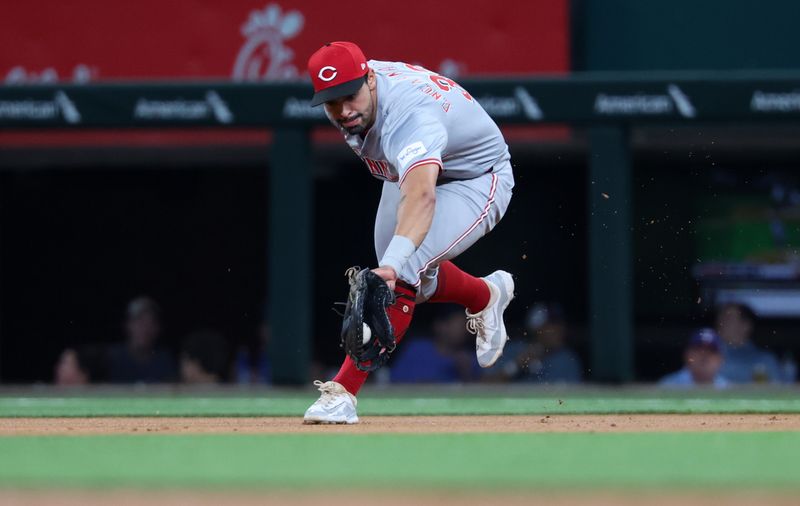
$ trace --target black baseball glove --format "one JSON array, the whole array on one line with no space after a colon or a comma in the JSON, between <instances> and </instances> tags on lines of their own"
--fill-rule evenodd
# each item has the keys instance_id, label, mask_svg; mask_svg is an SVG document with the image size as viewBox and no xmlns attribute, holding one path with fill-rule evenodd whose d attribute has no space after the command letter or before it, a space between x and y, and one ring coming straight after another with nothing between
<instances>
[{"instance_id":1,"label":"black baseball glove","mask_svg":"<svg viewBox=\"0 0 800 506\"><path fill-rule=\"evenodd\" d=\"M343 319L341 335L341 345L354 362L358 369L364 371L373 371L385 364L396 345L394 330L388 316L387 310L395 301L394 293L389 288L384 280L370 270L354 267L347 270L350 288ZM371 334L367 340L364 340L365 324Z\"/></svg>"}]
</instances>

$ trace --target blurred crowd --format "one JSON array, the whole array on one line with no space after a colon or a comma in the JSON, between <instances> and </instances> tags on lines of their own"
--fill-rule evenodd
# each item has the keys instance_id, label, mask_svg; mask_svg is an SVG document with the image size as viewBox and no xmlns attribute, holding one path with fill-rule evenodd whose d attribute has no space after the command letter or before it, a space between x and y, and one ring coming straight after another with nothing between
<instances>
[{"instance_id":1,"label":"blurred crowd","mask_svg":"<svg viewBox=\"0 0 800 506\"><path fill-rule=\"evenodd\" d=\"M465 313L458 305L435 304L428 329L406 337L387 366L373 375L372 381L384 383L523 383L549 385L582 383L588 376L585 361L577 351L572 329L560 304L553 302L537 302L528 306L522 324L509 327L510 338L503 355L491 369L480 369L474 351L474 336L467 331ZM234 346L219 332L208 329L194 331L183 337L177 354L163 346L161 308L153 298L142 296L129 301L122 324L124 340L113 344L91 344L63 349L54 368L54 381L57 385L70 386L92 384L176 383L210 385L222 383L269 384L271 380L269 345L271 335L269 322L265 317L247 345ZM760 383L794 383L797 379L796 365L792 357L782 357L781 361L770 351L757 346L752 339L757 319L752 310L745 305L730 303L717 308L712 326L698 328L684 336L676 336L682 347L682 368L664 376L658 383L665 388L687 388L698 386L725 388L735 384ZM322 377L330 371L318 364L314 373Z\"/></svg>"},{"instance_id":2,"label":"blurred crowd","mask_svg":"<svg viewBox=\"0 0 800 506\"><path fill-rule=\"evenodd\" d=\"M775 354L759 347L752 340L756 322L756 314L744 304L730 303L721 306L717 309L714 327L696 329L687 339L683 355L683 368L662 378L660 384L667 387L689 387L699 385L705 385L717 388L725 388L733 384L766 383L776 384L783 383L794 383L797 379L796 364L792 356L785 356L780 363Z\"/></svg>"},{"instance_id":3,"label":"blurred crowd","mask_svg":"<svg viewBox=\"0 0 800 506\"><path fill-rule=\"evenodd\" d=\"M232 378L231 361L232 357L229 344L221 334L212 330L198 330L187 335L182 341L178 358L161 343L161 308L155 300L145 295L131 300L127 307L123 324L125 341L108 345L92 344L66 348L60 355L54 369L54 382L59 385L70 386L94 383L128 384L139 383L167 383L210 384L226 382Z\"/></svg>"}]
</instances>

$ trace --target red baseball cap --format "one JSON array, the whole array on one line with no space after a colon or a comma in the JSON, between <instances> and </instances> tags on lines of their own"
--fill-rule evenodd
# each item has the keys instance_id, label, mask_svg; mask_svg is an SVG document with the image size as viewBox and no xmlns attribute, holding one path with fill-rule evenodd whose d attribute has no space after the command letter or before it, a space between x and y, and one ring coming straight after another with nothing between
<instances>
[{"instance_id":1,"label":"red baseball cap","mask_svg":"<svg viewBox=\"0 0 800 506\"><path fill-rule=\"evenodd\" d=\"M311 106L316 106L330 100L353 94L360 88L369 69L365 56L359 47L355 43L338 41L328 43L311 55L308 62L308 72L312 80L315 92L311 102Z\"/></svg>"}]
</instances>

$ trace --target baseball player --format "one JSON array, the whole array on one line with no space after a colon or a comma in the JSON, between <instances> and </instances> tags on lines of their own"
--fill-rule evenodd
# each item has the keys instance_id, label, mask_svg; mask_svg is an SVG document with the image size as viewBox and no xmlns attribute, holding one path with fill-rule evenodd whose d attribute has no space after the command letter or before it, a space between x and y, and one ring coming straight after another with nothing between
<instances>
[{"instance_id":1,"label":"baseball player","mask_svg":"<svg viewBox=\"0 0 800 506\"><path fill-rule=\"evenodd\" d=\"M481 367L491 367L501 355L507 339L502 314L515 295L512 275L500 269L481 279L462 271L451 261L494 228L507 210L514 184L509 152L500 130L476 100L454 81L416 65L366 59L361 49L352 42L333 42L324 45L309 58L308 71L314 85L313 106L323 105L328 119L341 130L348 145L363 160L371 174L384 183L375 221L374 242L379 267L373 269L395 293L396 301L387 311L398 343L409 327L416 304L427 301L458 303L466 308L468 329L476 335L476 356ZM356 396L368 376L348 356L332 381L314 381L322 396L305 412L304 423L358 423Z\"/></svg>"}]
</instances>

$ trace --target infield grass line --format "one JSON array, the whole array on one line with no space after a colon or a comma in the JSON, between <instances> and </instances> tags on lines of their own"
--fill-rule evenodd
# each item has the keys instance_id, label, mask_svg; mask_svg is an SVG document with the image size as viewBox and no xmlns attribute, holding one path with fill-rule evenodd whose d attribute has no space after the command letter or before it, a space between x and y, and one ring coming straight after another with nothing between
<instances>
[{"instance_id":1,"label":"infield grass line","mask_svg":"<svg viewBox=\"0 0 800 506\"><path fill-rule=\"evenodd\" d=\"M359 414L363 416L505 415L649 414L721 414L728 413L759 414L800 413L800 396L767 398L701 397L688 394L684 397L573 396L566 392L563 396L535 397L385 397L374 394L359 397ZM0 417L64 417L197 416L207 417L300 416L316 398L314 392L292 396L228 397L153 396L111 397L0 397Z\"/></svg>"},{"instance_id":2,"label":"infield grass line","mask_svg":"<svg viewBox=\"0 0 800 506\"><path fill-rule=\"evenodd\" d=\"M497 489L683 488L712 489L775 489L800 490L800 466L796 465L800 449L800 432L767 433L638 433L464 434L276 435L148 435L0 437L0 487L241 487L312 490L317 489L401 488L486 490Z\"/></svg>"}]
</instances>

